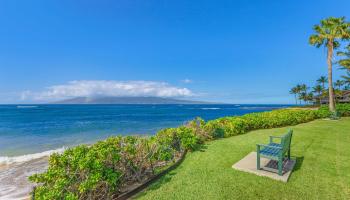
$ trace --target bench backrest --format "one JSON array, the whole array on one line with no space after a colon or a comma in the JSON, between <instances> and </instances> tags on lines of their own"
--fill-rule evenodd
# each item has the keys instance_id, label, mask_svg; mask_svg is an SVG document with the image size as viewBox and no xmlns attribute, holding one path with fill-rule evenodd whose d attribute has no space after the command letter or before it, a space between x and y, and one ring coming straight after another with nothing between
<instances>
[{"instance_id":1,"label":"bench backrest","mask_svg":"<svg viewBox=\"0 0 350 200\"><path fill-rule=\"evenodd\" d=\"M287 134L286 132L286 134L282 136L281 140L281 144L283 153L287 152L290 148L291 142L293 131L291 130L289 130Z\"/></svg>"}]
</instances>

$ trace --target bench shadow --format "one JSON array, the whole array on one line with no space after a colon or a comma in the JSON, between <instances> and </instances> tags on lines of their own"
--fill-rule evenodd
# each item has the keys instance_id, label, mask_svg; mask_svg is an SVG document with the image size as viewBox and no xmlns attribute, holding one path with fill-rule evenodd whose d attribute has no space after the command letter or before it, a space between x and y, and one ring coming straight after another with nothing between
<instances>
[{"instance_id":1,"label":"bench shadow","mask_svg":"<svg viewBox=\"0 0 350 200\"><path fill-rule=\"evenodd\" d=\"M303 165L304 157L305 156L301 156L299 157L295 157L296 161L296 163L293 169L293 171L299 171L297 170L301 169L302 163Z\"/></svg>"}]
</instances>

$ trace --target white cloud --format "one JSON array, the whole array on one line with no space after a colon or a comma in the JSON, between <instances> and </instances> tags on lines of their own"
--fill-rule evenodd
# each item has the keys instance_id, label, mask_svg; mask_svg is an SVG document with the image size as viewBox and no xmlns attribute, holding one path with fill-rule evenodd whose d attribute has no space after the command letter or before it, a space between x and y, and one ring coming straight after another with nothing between
<instances>
[{"instance_id":1,"label":"white cloud","mask_svg":"<svg viewBox=\"0 0 350 200\"><path fill-rule=\"evenodd\" d=\"M26 100L28 99L41 101L42 100L56 100L77 97L84 97L107 96L142 96L165 97L185 97L194 96L190 89L184 88L179 88L171 85L165 82L147 81L118 81L96 80L80 80L78 81L72 81L62 85L55 85L47 88L46 90L39 92L26 91L22 92L21 97L22 100Z\"/></svg>"},{"instance_id":2,"label":"white cloud","mask_svg":"<svg viewBox=\"0 0 350 200\"><path fill-rule=\"evenodd\" d=\"M182 80L181 81L181 82L185 83L189 84L187 83L191 83L194 82L190 79L184 79Z\"/></svg>"}]
</instances>

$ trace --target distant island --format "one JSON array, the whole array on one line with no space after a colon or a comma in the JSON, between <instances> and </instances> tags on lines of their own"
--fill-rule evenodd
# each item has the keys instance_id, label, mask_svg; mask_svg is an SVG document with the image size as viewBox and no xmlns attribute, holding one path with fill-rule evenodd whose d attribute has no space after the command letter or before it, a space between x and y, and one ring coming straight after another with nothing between
<instances>
[{"instance_id":1,"label":"distant island","mask_svg":"<svg viewBox=\"0 0 350 200\"><path fill-rule=\"evenodd\" d=\"M208 102L199 101L183 100L170 98L152 97L75 97L77 98L73 98L54 102L50 103L53 104L212 104L214 103Z\"/></svg>"}]
</instances>

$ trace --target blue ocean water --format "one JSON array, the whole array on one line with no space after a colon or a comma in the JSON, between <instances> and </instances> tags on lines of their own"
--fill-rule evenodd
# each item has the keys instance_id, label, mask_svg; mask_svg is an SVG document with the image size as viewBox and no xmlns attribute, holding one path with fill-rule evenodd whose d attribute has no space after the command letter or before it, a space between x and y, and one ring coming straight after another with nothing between
<instances>
[{"instance_id":1,"label":"blue ocean water","mask_svg":"<svg viewBox=\"0 0 350 200\"><path fill-rule=\"evenodd\" d=\"M198 116L208 120L226 116L241 115L252 112L259 112L284 107L287 105L215 105L211 104L209 105L0 105L0 156L16 156L41 152L56 149L65 146L72 146L83 143L91 143L108 137L114 135L139 134L153 134L162 128L178 126Z\"/></svg>"}]
</instances>

